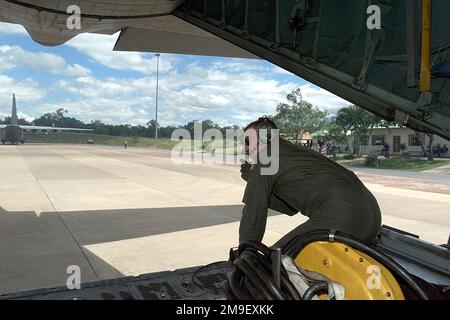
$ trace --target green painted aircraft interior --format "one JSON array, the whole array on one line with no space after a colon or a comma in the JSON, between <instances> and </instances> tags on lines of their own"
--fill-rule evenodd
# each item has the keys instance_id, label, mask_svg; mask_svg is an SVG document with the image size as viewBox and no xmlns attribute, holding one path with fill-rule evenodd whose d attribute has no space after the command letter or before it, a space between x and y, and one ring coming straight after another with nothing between
<instances>
[{"instance_id":1,"label":"green painted aircraft interior","mask_svg":"<svg viewBox=\"0 0 450 320\"><path fill-rule=\"evenodd\" d=\"M450 44L450 0L432 0L431 59L440 74L436 73L432 80L430 92L421 93L419 87L421 51L422 0L230 0L187 0L175 11L175 15L284 68L317 85L387 119L396 121L418 130L435 133L450 140L450 83L449 76L450 53L446 54ZM381 10L381 29L368 30L367 23L369 16L367 9L369 5L377 5Z\"/></svg>"}]
</instances>

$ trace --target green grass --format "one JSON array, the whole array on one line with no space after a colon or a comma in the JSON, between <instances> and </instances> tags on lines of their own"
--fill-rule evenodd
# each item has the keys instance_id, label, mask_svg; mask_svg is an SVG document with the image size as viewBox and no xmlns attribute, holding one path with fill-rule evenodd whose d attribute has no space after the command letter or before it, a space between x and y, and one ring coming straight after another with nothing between
<instances>
[{"instance_id":1,"label":"green grass","mask_svg":"<svg viewBox=\"0 0 450 320\"><path fill-rule=\"evenodd\" d=\"M63 132L51 133L47 134L38 132L32 133L27 132L24 134L26 143L49 143L72 144L87 144L87 139L93 139L95 144L100 145L123 146L124 138L119 136L114 136L85 133ZM143 137L127 137L128 145L129 147L154 148L170 150L176 146L180 142L176 141L172 141L167 138L161 138L156 141L155 139ZM219 152L232 155L237 153L237 145L231 144L231 147L225 148L217 143L216 144L216 152ZM192 145L192 140L187 140L182 142L185 150L189 150ZM203 147L206 148L208 144L207 142L203 142Z\"/></svg>"},{"instance_id":2,"label":"green grass","mask_svg":"<svg viewBox=\"0 0 450 320\"><path fill-rule=\"evenodd\" d=\"M380 165L375 168L383 169L404 170L409 171L413 171L418 172L438 168L446 165L450 165L450 160L444 159L429 161L425 159L420 158L408 157L394 157L396 158L391 158L381 161Z\"/></svg>"},{"instance_id":3,"label":"green grass","mask_svg":"<svg viewBox=\"0 0 450 320\"><path fill-rule=\"evenodd\" d=\"M337 154L336 155L336 161L338 161L345 160L345 156L347 156L350 154L339 153ZM333 160L333 156L331 155L327 155L328 158L332 160Z\"/></svg>"},{"instance_id":4,"label":"green grass","mask_svg":"<svg viewBox=\"0 0 450 320\"><path fill-rule=\"evenodd\" d=\"M52 133L47 134L43 133L25 133L25 139L26 143L46 143L87 144L87 140L90 139L94 140L94 144L118 146L123 146L124 138L119 136L113 136L96 134L84 133L63 132L59 132L54 134ZM142 137L128 137L127 139L129 147L141 147L145 148L152 147L164 149L170 149L177 144L169 139L158 139L158 140Z\"/></svg>"}]
</instances>

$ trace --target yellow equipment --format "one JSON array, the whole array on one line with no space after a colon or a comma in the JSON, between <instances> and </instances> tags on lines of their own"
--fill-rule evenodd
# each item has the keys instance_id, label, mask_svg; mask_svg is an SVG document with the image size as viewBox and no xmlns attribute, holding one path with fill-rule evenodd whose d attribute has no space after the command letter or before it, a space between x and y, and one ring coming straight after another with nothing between
<instances>
[{"instance_id":1,"label":"yellow equipment","mask_svg":"<svg viewBox=\"0 0 450 320\"><path fill-rule=\"evenodd\" d=\"M421 67L420 88L421 92L426 92L430 91L431 85L431 73L430 58L431 36L431 0L423 0L422 27L422 56Z\"/></svg>"},{"instance_id":2,"label":"yellow equipment","mask_svg":"<svg viewBox=\"0 0 450 320\"><path fill-rule=\"evenodd\" d=\"M398 283L389 270L379 263L367 255L341 243L333 242L313 242L306 246L298 255L295 259L295 263L303 269L320 273L331 280L340 284L345 287L345 300L405 300L404 295ZM321 295L320 299L326 299L326 295Z\"/></svg>"}]
</instances>

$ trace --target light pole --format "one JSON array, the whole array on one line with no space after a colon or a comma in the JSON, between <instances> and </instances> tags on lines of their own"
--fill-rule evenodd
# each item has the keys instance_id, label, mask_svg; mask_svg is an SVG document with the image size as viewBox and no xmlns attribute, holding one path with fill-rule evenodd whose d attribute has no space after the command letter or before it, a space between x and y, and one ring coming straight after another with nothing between
<instances>
[{"instance_id":1,"label":"light pole","mask_svg":"<svg viewBox=\"0 0 450 320\"><path fill-rule=\"evenodd\" d=\"M158 138L158 103L159 85L159 62L160 54L158 53L154 55L157 57L157 69L156 92L156 106L155 125L155 140L159 139Z\"/></svg>"}]
</instances>

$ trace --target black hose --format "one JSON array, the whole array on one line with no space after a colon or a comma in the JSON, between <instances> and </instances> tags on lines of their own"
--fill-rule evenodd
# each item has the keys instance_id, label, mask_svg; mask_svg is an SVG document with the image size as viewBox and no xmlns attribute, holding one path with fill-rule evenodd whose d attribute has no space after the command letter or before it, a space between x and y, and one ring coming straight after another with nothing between
<instances>
[{"instance_id":1,"label":"black hose","mask_svg":"<svg viewBox=\"0 0 450 320\"><path fill-rule=\"evenodd\" d=\"M245 301L246 300L250 300L251 298L249 292L244 289L244 286L241 285L242 274L240 270L236 269L234 269L228 276L228 284L232 294L236 297L236 299Z\"/></svg>"},{"instance_id":2,"label":"black hose","mask_svg":"<svg viewBox=\"0 0 450 320\"><path fill-rule=\"evenodd\" d=\"M254 259L253 262L258 264L258 266L263 270L257 270L257 274L258 273L264 274L264 280L270 282L271 286L275 286L275 288L278 288L275 283L275 281L272 276L272 271L270 268L271 264L270 261L260 254L259 254L254 251L247 250L241 255L250 255ZM288 299L293 300L301 300L301 296L295 287L292 283L286 271L282 267L281 278L281 288L283 293Z\"/></svg>"},{"instance_id":3,"label":"black hose","mask_svg":"<svg viewBox=\"0 0 450 320\"><path fill-rule=\"evenodd\" d=\"M264 283L253 270L246 262L239 258L234 261L235 266L243 273L254 287L263 294L263 296L267 298L269 300L275 300L277 299L282 300L277 297L273 296L271 292L268 290ZM254 297L250 291L251 296L254 298Z\"/></svg>"},{"instance_id":4,"label":"black hose","mask_svg":"<svg viewBox=\"0 0 450 320\"><path fill-rule=\"evenodd\" d=\"M249 241L244 241L242 242L241 242L238 249L239 253L240 254L247 249L255 249L259 251L266 257L270 257L271 253L271 252L270 248L259 242Z\"/></svg>"},{"instance_id":5,"label":"black hose","mask_svg":"<svg viewBox=\"0 0 450 320\"><path fill-rule=\"evenodd\" d=\"M291 300L302 300L302 298L301 296L295 287L292 283L289 277L286 272L282 272L281 281L281 287L286 290L287 293Z\"/></svg>"},{"instance_id":6,"label":"black hose","mask_svg":"<svg viewBox=\"0 0 450 320\"><path fill-rule=\"evenodd\" d=\"M208 269L219 265L229 263L228 261L217 261L201 267L196 270L192 276L192 280L195 285L200 288L208 290L206 289L208 289L207 286L206 286L198 280L198 275Z\"/></svg>"},{"instance_id":7,"label":"black hose","mask_svg":"<svg viewBox=\"0 0 450 320\"><path fill-rule=\"evenodd\" d=\"M255 272L262 282L267 290L274 297L279 300L284 300L287 299L279 287L277 287L273 279L269 273L265 270L263 266L260 265L258 259L256 259L249 253L246 251L241 255L241 259L247 263Z\"/></svg>"},{"instance_id":8,"label":"black hose","mask_svg":"<svg viewBox=\"0 0 450 320\"><path fill-rule=\"evenodd\" d=\"M329 241L329 236L330 230L315 230L310 232L297 236L291 239L282 249L282 253L291 257L296 257L299 253L301 251L309 244L313 242L320 241ZM347 237L350 239L353 237L349 236Z\"/></svg>"},{"instance_id":9,"label":"black hose","mask_svg":"<svg viewBox=\"0 0 450 320\"><path fill-rule=\"evenodd\" d=\"M255 299L260 292L262 297L266 299L288 300L300 300L301 296L291 282L282 264L281 267L281 281L280 286L276 284L273 274L272 265L272 250L263 244L258 242L247 241L241 243L238 249L238 256L232 258L234 266L240 271L239 276L241 276L240 282L236 281L237 274L233 274L229 276L229 285L232 292L238 292L237 288L232 288L245 280L248 285L247 290L251 298Z\"/></svg>"},{"instance_id":10,"label":"black hose","mask_svg":"<svg viewBox=\"0 0 450 320\"><path fill-rule=\"evenodd\" d=\"M328 286L326 282L318 282L312 286L304 293L303 300L311 300L313 297L315 295L322 290L327 289L328 289Z\"/></svg>"},{"instance_id":11,"label":"black hose","mask_svg":"<svg viewBox=\"0 0 450 320\"><path fill-rule=\"evenodd\" d=\"M352 237L339 232L337 232L334 237L334 241L335 241L345 244L370 256L386 267L392 272L405 281L414 291L418 297L424 300L429 300L429 298L423 289L422 289L405 269L389 257L382 253L372 248ZM283 249L284 253L292 257L297 256L304 247L310 243L318 241L329 241L330 234L330 230L316 230L293 238Z\"/></svg>"},{"instance_id":12,"label":"black hose","mask_svg":"<svg viewBox=\"0 0 450 320\"><path fill-rule=\"evenodd\" d=\"M281 300L282 298L273 293L269 286L267 286L266 279L260 275L250 263L245 259L241 256L236 262L236 266L242 271L244 276L242 281L246 283L251 296L255 299L259 297L265 298L271 300ZM253 292L252 287L258 291L256 295Z\"/></svg>"}]
</instances>

